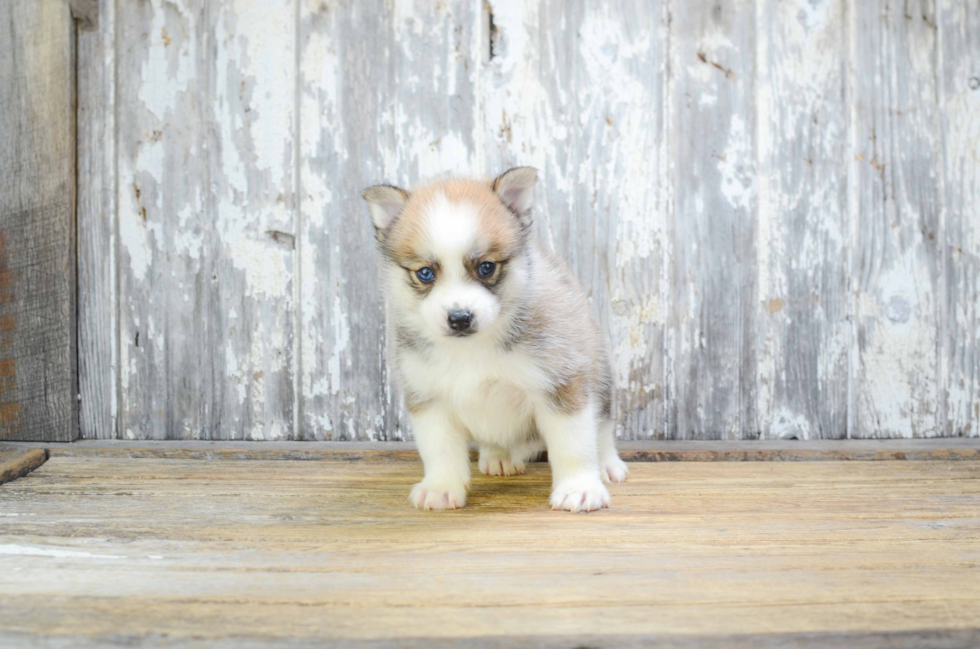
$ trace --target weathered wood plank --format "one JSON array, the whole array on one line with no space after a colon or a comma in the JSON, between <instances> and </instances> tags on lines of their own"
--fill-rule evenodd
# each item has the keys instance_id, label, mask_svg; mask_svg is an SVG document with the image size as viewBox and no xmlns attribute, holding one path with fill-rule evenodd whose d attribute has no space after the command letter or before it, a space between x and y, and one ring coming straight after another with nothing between
<instances>
[{"instance_id":1,"label":"weathered wood plank","mask_svg":"<svg viewBox=\"0 0 980 649\"><path fill-rule=\"evenodd\" d=\"M935 436L942 433L940 401L941 251L943 236L940 219L941 146L938 109L936 15L934 2L926 1L900 5L878 0L851 5L849 86L853 159L850 164L851 282L856 304L849 433L851 437Z\"/></svg>"},{"instance_id":2,"label":"weathered wood plank","mask_svg":"<svg viewBox=\"0 0 980 649\"><path fill-rule=\"evenodd\" d=\"M941 423L941 431L950 436L980 436L980 3L944 1L938 16L940 35L940 99L942 108L944 153L943 181L945 185L943 260L946 286L943 339L943 372L946 382L945 406L947 419Z\"/></svg>"},{"instance_id":3,"label":"weathered wood plank","mask_svg":"<svg viewBox=\"0 0 980 649\"><path fill-rule=\"evenodd\" d=\"M374 232L359 194L365 186L384 181L409 185L446 169L455 170L474 159L474 42L480 8L477 3L445 4L398 2L389 7L376 3L348 3L333 5L310 1L303 4L300 17L301 71L300 115L302 223L300 228L302 385L300 415L304 439L401 439L406 433L385 363L384 311L374 256Z\"/></svg>"},{"instance_id":4,"label":"weathered wood plank","mask_svg":"<svg viewBox=\"0 0 980 649\"><path fill-rule=\"evenodd\" d=\"M845 1L835 0L819 3L800 1L757 4L756 140L758 149L758 243L759 300L754 307L758 313L755 329L744 332L755 342L757 422L742 422L743 435L757 430L763 438L846 438L850 323L850 298L847 281L847 108L845 98L846 42ZM753 377L742 375L743 383Z\"/></svg>"},{"instance_id":5,"label":"weathered wood plank","mask_svg":"<svg viewBox=\"0 0 980 649\"><path fill-rule=\"evenodd\" d=\"M44 449L34 448L15 448L0 448L0 484L10 482L26 475L44 463L48 457Z\"/></svg>"},{"instance_id":6,"label":"weathered wood plank","mask_svg":"<svg viewBox=\"0 0 980 649\"><path fill-rule=\"evenodd\" d=\"M617 434L629 438L664 435L664 326L667 320L668 190L665 105L668 13L666 3L633 2L595 3L591 2L488 3L493 53L487 52L481 97L487 173L494 174L516 165L538 166L541 180L537 190L536 232L541 242L569 263L591 299L593 313L609 336L617 394L614 411L620 423Z\"/></svg>"},{"instance_id":7,"label":"weathered wood plank","mask_svg":"<svg viewBox=\"0 0 980 649\"><path fill-rule=\"evenodd\" d=\"M369 219L359 210L360 190L383 177L385 137L381 124L386 78L387 20L384 6L380 2L332 4L304 0L300 4L299 40L300 80L298 143L301 157L299 175L300 211L297 242L300 271L300 341L299 436L304 439L347 439L386 438L386 421L383 311L373 254L373 230Z\"/></svg>"},{"instance_id":8,"label":"weathered wood plank","mask_svg":"<svg viewBox=\"0 0 980 649\"><path fill-rule=\"evenodd\" d=\"M145 438L291 438L294 417L293 336L294 177L293 116L295 77L295 11L289 2L256 16L252 6L189 2L125 7L119 20L126 45L118 54L121 99L118 190L121 263L122 436Z\"/></svg>"},{"instance_id":9,"label":"weathered wood plank","mask_svg":"<svg viewBox=\"0 0 980 649\"><path fill-rule=\"evenodd\" d=\"M208 646L221 649L246 647L250 649L275 648L306 649L523 649L530 646L536 649L566 649L570 647L600 647L604 649L645 649L652 646L661 649L757 649L760 645L785 649L812 649L816 647L858 647L862 649L974 649L980 642L980 629L935 629L896 631L869 631L747 634L571 634L541 635L530 628L527 635L490 635L464 638L422 637L363 640L344 639L335 641L303 638L208 638ZM107 645L122 645L133 642L132 636L111 632L95 636L69 635L56 637L25 633L0 632L0 643L16 646L28 646L40 642L47 647L70 647L74 649L100 649ZM167 649L197 648L201 642L192 638L168 638L165 642ZM147 645L152 641L141 638L142 644Z\"/></svg>"},{"instance_id":10,"label":"weathered wood plank","mask_svg":"<svg viewBox=\"0 0 980 649\"><path fill-rule=\"evenodd\" d=\"M0 193L0 439L72 440L77 434L76 364L75 193L74 27L67 3L60 0L9 0L0 7Z\"/></svg>"},{"instance_id":11,"label":"weathered wood plank","mask_svg":"<svg viewBox=\"0 0 980 649\"><path fill-rule=\"evenodd\" d=\"M78 273L78 311L79 433L85 439L111 439L117 436L118 338L118 306L116 290L117 257L115 165L116 161L115 134L115 75L116 63L114 19L116 6L113 0L102 0L97 12L101 17L98 29L78 34L78 106L77 121L79 186L77 207Z\"/></svg>"},{"instance_id":12,"label":"weathered wood plank","mask_svg":"<svg viewBox=\"0 0 980 649\"><path fill-rule=\"evenodd\" d=\"M210 158L209 219L205 254L212 257L213 294L206 316L209 322L196 324L211 328L215 346L210 356L213 384L213 417L211 427L201 435L222 439L282 439L294 437L293 349L295 258L295 173L294 124L296 81L296 7L293 0L257 3L251 0L211 3L210 25L214 53L210 107L213 112L209 150Z\"/></svg>"},{"instance_id":13,"label":"weathered wood plank","mask_svg":"<svg viewBox=\"0 0 980 649\"><path fill-rule=\"evenodd\" d=\"M757 646L778 646L771 634L801 633L834 634L968 629L977 627L980 463L891 462L632 464L631 482L612 486L613 508L584 517L551 512L546 501L551 479L546 465L533 464L526 475L505 479L474 475L469 507L456 512L422 513L405 504L405 493L423 470L419 462L216 462L54 457L25 479L4 485L0 508L0 626L5 633L51 634L57 639L122 637L135 644L166 636L166 643L290 639L295 641L574 635L578 634L755 635Z\"/></svg>"},{"instance_id":14,"label":"weathered wood plank","mask_svg":"<svg viewBox=\"0 0 980 649\"><path fill-rule=\"evenodd\" d=\"M214 197L209 152L212 119L213 29L209 5L203 1L145 3L118 3L115 17L117 132L116 191L119 285L120 366L119 437L150 439L207 437L215 432L213 356L225 353L213 319L213 307L220 290L215 253L221 252L213 228Z\"/></svg>"},{"instance_id":15,"label":"weathered wood plank","mask_svg":"<svg viewBox=\"0 0 980 649\"><path fill-rule=\"evenodd\" d=\"M669 319L667 436L673 438L733 439L758 437L757 423L755 338L758 313L756 136L753 91L755 72L756 19L753 4L717 1L710 6L685 2L675 8L671 30L670 156L674 161L672 178L674 198L669 235L673 238Z\"/></svg>"}]
</instances>

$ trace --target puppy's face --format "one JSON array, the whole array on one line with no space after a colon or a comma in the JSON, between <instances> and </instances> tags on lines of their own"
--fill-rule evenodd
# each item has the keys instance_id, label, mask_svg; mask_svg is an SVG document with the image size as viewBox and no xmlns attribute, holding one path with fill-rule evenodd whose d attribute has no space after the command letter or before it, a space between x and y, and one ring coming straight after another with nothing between
<instances>
[{"instance_id":1,"label":"puppy's face","mask_svg":"<svg viewBox=\"0 0 980 649\"><path fill-rule=\"evenodd\" d=\"M391 186L376 186L365 191L386 263L385 287L399 325L425 330L432 337L466 338L491 330L521 289L526 273L527 210L536 172L529 168L518 168L500 176L493 183L464 180L451 180L430 185L409 193Z\"/></svg>"}]
</instances>

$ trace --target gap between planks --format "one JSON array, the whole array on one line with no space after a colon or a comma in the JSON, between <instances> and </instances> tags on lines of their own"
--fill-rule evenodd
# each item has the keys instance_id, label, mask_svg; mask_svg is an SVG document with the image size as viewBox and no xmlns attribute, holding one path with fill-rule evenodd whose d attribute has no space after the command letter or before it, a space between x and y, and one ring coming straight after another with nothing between
<instances>
[{"instance_id":1,"label":"gap between planks","mask_svg":"<svg viewBox=\"0 0 980 649\"><path fill-rule=\"evenodd\" d=\"M938 438L934 439L890 440L750 441L746 442L692 441L640 441L619 443L620 454L626 462L729 461L946 461L980 460L980 438ZM50 457L113 457L214 460L292 460L309 461L342 460L415 461L419 458L414 444L401 442L311 442L159 441L83 440L70 443L0 443L0 447L44 448ZM475 448L471 453L471 460L476 460Z\"/></svg>"}]
</instances>

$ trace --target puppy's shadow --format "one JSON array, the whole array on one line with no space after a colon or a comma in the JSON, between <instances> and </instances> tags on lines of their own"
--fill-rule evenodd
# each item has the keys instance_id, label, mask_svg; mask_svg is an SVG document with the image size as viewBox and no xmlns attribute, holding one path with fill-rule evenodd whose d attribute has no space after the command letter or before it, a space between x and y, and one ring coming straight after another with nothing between
<instances>
[{"instance_id":1,"label":"puppy's shadow","mask_svg":"<svg viewBox=\"0 0 980 649\"><path fill-rule=\"evenodd\" d=\"M475 509L490 508L497 510L529 510L550 509L548 502L551 490L551 471L547 462L528 462L524 474L509 476L488 476L480 472L474 463L472 470L472 484L468 497L467 506Z\"/></svg>"}]
</instances>

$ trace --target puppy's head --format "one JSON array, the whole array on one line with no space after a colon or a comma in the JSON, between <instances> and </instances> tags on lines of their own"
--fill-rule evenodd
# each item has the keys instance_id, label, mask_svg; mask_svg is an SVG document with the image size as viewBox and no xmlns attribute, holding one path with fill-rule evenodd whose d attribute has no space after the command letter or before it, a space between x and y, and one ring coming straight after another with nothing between
<instances>
[{"instance_id":1,"label":"puppy's head","mask_svg":"<svg viewBox=\"0 0 980 649\"><path fill-rule=\"evenodd\" d=\"M385 286L389 300L396 307L394 316L409 321L397 323L426 330L433 337L466 337L492 330L520 292L526 277L526 252L532 189L537 179L536 169L529 167L510 169L492 182L452 180L435 183L409 192L393 186L379 185L366 189L363 196L369 203L378 241L386 261Z\"/></svg>"}]
</instances>

